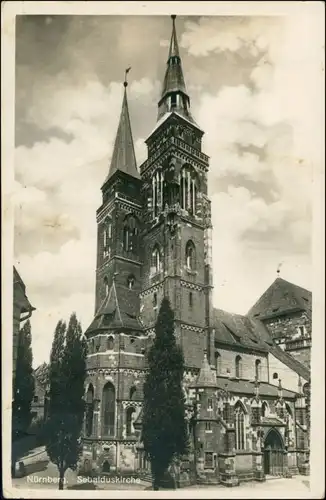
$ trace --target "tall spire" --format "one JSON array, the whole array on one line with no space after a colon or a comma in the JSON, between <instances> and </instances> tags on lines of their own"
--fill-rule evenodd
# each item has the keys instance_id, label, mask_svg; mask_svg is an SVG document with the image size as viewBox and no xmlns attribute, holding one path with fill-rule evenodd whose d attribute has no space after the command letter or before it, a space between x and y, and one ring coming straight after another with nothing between
<instances>
[{"instance_id":1,"label":"tall spire","mask_svg":"<svg viewBox=\"0 0 326 500\"><path fill-rule=\"evenodd\" d=\"M131 68L125 70L124 92L119 123L114 145L112 157L108 175L105 180L105 184L112 175L117 171L121 171L135 178L140 178L140 177L137 167L133 140L127 98L127 88L128 84L127 79L127 75Z\"/></svg>"},{"instance_id":2,"label":"tall spire","mask_svg":"<svg viewBox=\"0 0 326 500\"><path fill-rule=\"evenodd\" d=\"M188 119L192 120L189 109L190 104L190 100L187 94L183 73L177 38L175 22L176 15L172 15L172 32L166 70L162 90L161 98L158 104L158 120L167 113L175 111L183 115Z\"/></svg>"}]
</instances>

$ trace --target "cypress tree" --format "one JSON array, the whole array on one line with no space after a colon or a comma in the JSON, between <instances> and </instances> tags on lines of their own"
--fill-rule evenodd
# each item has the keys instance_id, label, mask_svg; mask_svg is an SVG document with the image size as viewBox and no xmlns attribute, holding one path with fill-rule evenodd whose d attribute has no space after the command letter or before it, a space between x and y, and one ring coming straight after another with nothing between
<instances>
[{"instance_id":1,"label":"cypress tree","mask_svg":"<svg viewBox=\"0 0 326 500\"><path fill-rule=\"evenodd\" d=\"M145 452L150 460L152 472L154 490L158 490L164 475L174 458L179 457L185 453L188 445L185 415L185 402L182 387L182 383L184 371L184 358L182 350L176 343L174 332L174 315L168 299L164 298L161 305L155 327L156 337L148 355L149 368L144 385L143 421L142 428L142 439Z\"/></svg>"},{"instance_id":2,"label":"cypress tree","mask_svg":"<svg viewBox=\"0 0 326 500\"><path fill-rule=\"evenodd\" d=\"M34 396L35 384L32 365L33 359L31 343L31 325L28 319L19 333L17 356L17 363L13 399L12 411L13 427L13 437L28 430L31 422L31 404Z\"/></svg>"},{"instance_id":3,"label":"cypress tree","mask_svg":"<svg viewBox=\"0 0 326 500\"><path fill-rule=\"evenodd\" d=\"M65 471L69 468L75 470L82 451L81 438L84 410L84 383L86 375L86 345L82 335L81 326L74 312L70 318L67 330L64 322L60 321L56 328L51 354L49 374L50 388L49 414L46 424L46 450L51 461L58 466L59 478L59 489L63 489Z\"/></svg>"}]
</instances>

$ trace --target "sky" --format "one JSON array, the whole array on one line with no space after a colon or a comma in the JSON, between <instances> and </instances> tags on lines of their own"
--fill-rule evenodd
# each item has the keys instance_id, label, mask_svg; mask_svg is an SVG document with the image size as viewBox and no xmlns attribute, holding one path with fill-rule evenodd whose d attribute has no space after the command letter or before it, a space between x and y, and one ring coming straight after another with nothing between
<instances>
[{"instance_id":1,"label":"sky","mask_svg":"<svg viewBox=\"0 0 326 500\"><path fill-rule=\"evenodd\" d=\"M14 187L15 221L14 262L26 285L28 297L36 310L31 318L33 342L34 366L48 360L55 326L60 318L67 319L74 310L86 330L94 315L96 248L96 210L101 204L101 186L107 174L122 101L124 70L130 66L128 93L129 106L138 165L146 158L145 140L156 124L157 106L164 74L171 31L170 16L130 16L26 15L16 17L15 162L15 183ZM178 16L176 22L185 79L194 118L205 132L203 151L210 156L209 193L212 201L214 306L243 315L276 278L280 265L280 277L312 290L312 251L313 182L321 168L320 107L318 85L321 69L321 48L312 17L296 14L284 17L260 16Z\"/></svg>"}]
</instances>

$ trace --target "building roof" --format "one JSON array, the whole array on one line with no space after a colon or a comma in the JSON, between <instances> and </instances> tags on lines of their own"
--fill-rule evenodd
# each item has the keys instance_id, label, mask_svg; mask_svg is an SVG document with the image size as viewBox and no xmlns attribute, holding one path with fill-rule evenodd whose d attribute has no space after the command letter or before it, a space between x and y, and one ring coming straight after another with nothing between
<instances>
[{"instance_id":1,"label":"building roof","mask_svg":"<svg viewBox=\"0 0 326 500\"><path fill-rule=\"evenodd\" d=\"M308 381L310 377L310 373L308 368L295 358L286 352L281 348L277 345L273 343L273 344L269 346L269 350L270 354L274 355L277 359L290 368L307 381Z\"/></svg>"},{"instance_id":2,"label":"building roof","mask_svg":"<svg viewBox=\"0 0 326 500\"><path fill-rule=\"evenodd\" d=\"M96 330L103 330L124 328L136 330L142 330L143 328L139 318L139 295L137 291L131 290L125 286L117 283L113 280L110 290L96 313L93 321L85 333L87 335Z\"/></svg>"},{"instance_id":3,"label":"building roof","mask_svg":"<svg viewBox=\"0 0 326 500\"><path fill-rule=\"evenodd\" d=\"M227 390L231 393L248 394L246 395L254 396L256 393L255 382L253 381L237 379L221 377L217 377L217 387L220 389L225 389L227 384ZM278 397L278 386L273 385L266 382L260 382L259 388L259 392L260 396ZM283 389L283 398L293 398L297 395L295 392Z\"/></svg>"},{"instance_id":4,"label":"building roof","mask_svg":"<svg viewBox=\"0 0 326 500\"><path fill-rule=\"evenodd\" d=\"M29 301L26 294L26 287L24 283L15 266L13 266L13 279L14 289L15 291L20 290L19 296L20 308L22 313L26 312L30 312L35 310L35 307L32 306Z\"/></svg>"},{"instance_id":5,"label":"building roof","mask_svg":"<svg viewBox=\"0 0 326 500\"><path fill-rule=\"evenodd\" d=\"M278 346L274 342L263 322L258 319L231 313L218 309L214 309L214 317L215 343L224 343L235 347L240 346L243 348L255 349L259 351L271 353L280 361L306 380L309 380L309 370L300 362L292 356L284 351Z\"/></svg>"},{"instance_id":6,"label":"building roof","mask_svg":"<svg viewBox=\"0 0 326 500\"><path fill-rule=\"evenodd\" d=\"M278 277L265 292L248 312L248 315L255 318L264 319L298 310L306 311L311 317L312 303L312 296L311 292L305 289Z\"/></svg>"},{"instance_id":7,"label":"building roof","mask_svg":"<svg viewBox=\"0 0 326 500\"><path fill-rule=\"evenodd\" d=\"M244 347L254 348L259 350L266 351L266 343L273 343L268 333L258 323L253 321L248 317L237 314L227 312L220 309L214 309L214 319L215 341L235 345L240 345Z\"/></svg>"},{"instance_id":8,"label":"building roof","mask_svg":"<svg viewBox=\"0 0 326 500\"><path fill-rule=\"evenodd\" d=\"M121 171L133 177L140 179L140 175L137 168L133 139L130 120L126 90L127 86L126 81L124 91L122 106L118 128L115 140L111 162L108 175L105 180L104 184L109 180L116 171Z\"/></svg>"},{"instance_id":9,"label":"building roof","mask_svg":"<svg viewBox=\"0 0 326 500\"><path fill-rule=\"evenodd\" d=\"M205 352L201 367L195 384L194 387L203 388L207 387L216 388L217 386L216 379L216 375L209 365L206 352Z\"/></svg>"}]
</instances>

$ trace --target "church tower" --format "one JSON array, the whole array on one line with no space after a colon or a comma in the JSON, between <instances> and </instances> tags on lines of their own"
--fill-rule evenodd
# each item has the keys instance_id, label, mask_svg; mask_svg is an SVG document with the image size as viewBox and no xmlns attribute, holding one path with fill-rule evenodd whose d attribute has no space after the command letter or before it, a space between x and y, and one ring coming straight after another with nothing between
<instances>
[{"instance_id":1,"label":"church tower","mask_svg":"<svg viewBox=\"0 0 326 500\"><path fill-rule=\"evenodd\" d=\"M161 96L158 103L157 125L147 139L148 158L140 167L144 198L147 202L144 211L144 225L142 235L144 254L142 273L142 288L140 296L142 321L147 332L153 329L162 298L167 296L175 313L175 330L177 338L183 349L187 368L200 368L204 350L208 351L208 358L212 363L210 334L211 322L211 293L212 287L211 264L211 208L207 193L207 174L209 166L209 157L202 152L203 132L192 117L190 98L187 92L184 78L175 25L175 16L172 16L172 33Z\"/></svg>"}]
</instances>

